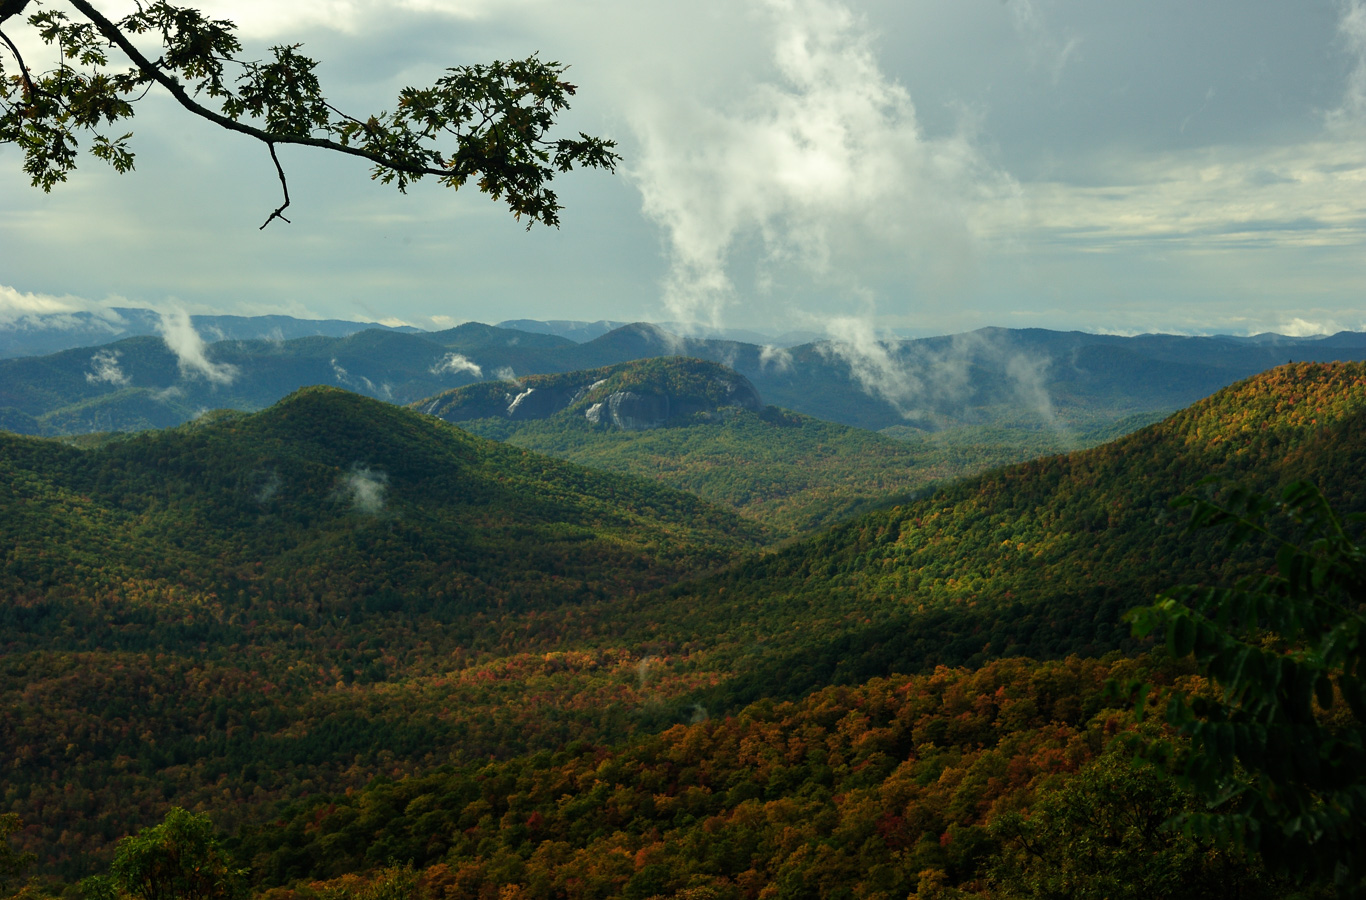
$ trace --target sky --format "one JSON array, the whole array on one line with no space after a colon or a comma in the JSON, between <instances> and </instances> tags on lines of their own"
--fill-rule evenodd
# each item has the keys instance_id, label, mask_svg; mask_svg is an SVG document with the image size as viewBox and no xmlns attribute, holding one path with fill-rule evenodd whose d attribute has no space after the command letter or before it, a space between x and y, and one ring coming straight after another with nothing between
<instances>
[{"instance_id":1,"label":"sky","mask_svg":"<svg viewBox=\"0 0 1366 900\"><path fill-rule=\"evenodd\" d=\"M291 192L290 223L257 228L279 201L279 186L263 146L190 117L155 92L140 102L133 125L137 170L120 176L92 157L50 195L29 186L16 148L0 144L0 321L41 312L128 305L193 313L284 314L442 326L517 318L671 322L850 338L882 333L945 334L994 325L1131 333L1319 333L1366 328L1366 0L1154 0L1126 4L1078 0L344 0L206 0L200 7L237 23L249 56L261 58L274 43L303 43L333 104L361 116L391 107L400 87L428 85L449 66L531 55L566 63L579 92L561 127L616 139L624 161L615 175L592 170L560 176L561 228L524 228L504 207L468 187L455 192L425 180L403 194L372 181L363 162L308 148L281 148Z\"/></svg>"}]
</instances>

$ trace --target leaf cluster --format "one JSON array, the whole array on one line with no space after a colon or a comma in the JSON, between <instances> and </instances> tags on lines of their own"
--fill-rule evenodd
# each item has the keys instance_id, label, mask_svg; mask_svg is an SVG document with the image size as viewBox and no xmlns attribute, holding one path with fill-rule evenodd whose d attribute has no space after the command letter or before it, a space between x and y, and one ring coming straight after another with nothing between
<instances>
[{"instance_id":1,"label":"leaf cluster","mask_svg":"<svg viewBox=\"0 0 1366 900\"><path fill-rule=\"evenodd\" d=\"M130 132L117 135L105 130L133 117L136 102L157 84L189 112L269 145L273 159L275 144L301 144L361 157L373 163L372 177L402 190L428 175L455 189L474 178L481 191L506 202L516 218L556 226L561 207L549 181L578 166L612 170L618 160L614 142L580 133L576 138L550 138L550 131L578 88L566 79L567 66L537 58L451 68L429 88L403 88L394 110L361 117L344 113L327 100L316 72L318 61L300 52L300 43L274 46L267 61L244 59L233 22L161 0L138 4L136 12L111 21L85 0L67 0L78 15L71 15L53 0L29 0L27 23L39 40L57 53L55 62L47 70L29 65L8 35L0 36L17 70L7 74L0 54L0 143L15 143L24 152L24 167L33 185L48 191L76 168L80 133L92 133L91 152L124 173L135 165ZM145 55L133 38L155 36L160 54ZM118 69L110 53L116 49L132 65Z\"/></svg>"},{"instance_id":2,"label":"leaf cluster","mask_svg":"<svg viewBox=\"0 0 1366 900\"><path fill-rule=\"evenodd\" d=\"M1276 502L1260 493L1235 488L1221 503L1188 496L1181 504L1193 507L1192 528L1227 526L1232 547L1257 536L1277 543L1274 572L1241 578L1233 587L1186 587L1163 594L1154 605L1135 610L1130 617L1139 635L1161 629L1173 656L1192 657L1213 683L1207 692L1170 695L1164 712L1167 722L1191 741L1191 752L1180 756L1182 779L1209 800L1210 810L1184 816L1184 828L1259 850L1269 863L1290 874L1328 878L1348 892L1361 892L1366 863L1359 852L1366 821L1366 652L1362 639L1366 593L1366 556L1321 494L1311 483L1299 481L1287 485ZM1300 532L1296 540L1274 531L1273 518ZM1160 743L1148 751L1160 757L1172 751Z\"/></svg>"}]
</instances>

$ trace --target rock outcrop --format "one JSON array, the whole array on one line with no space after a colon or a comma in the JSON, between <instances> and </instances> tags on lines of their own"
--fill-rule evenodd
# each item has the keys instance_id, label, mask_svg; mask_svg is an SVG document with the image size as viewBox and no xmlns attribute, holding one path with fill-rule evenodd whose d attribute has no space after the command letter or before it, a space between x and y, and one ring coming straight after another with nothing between
<instances>
[{"instance_id":1,"label":"rock outcrop","mask_svg":"<svg viewBox=\"0 0 1366 900\"><path fill-rule=\"evenodd\" d=\"M762 410L762 401L755 387L743 376L716 363L674 358L625 364L592 371L529 377L517 383L489 382L455 390L415 405L423 411L453 422L490 418L503 418L519 421L545 419L559 414L582 416L595 425L632 431L661 427L699 414L714 413L725 407L738 407L753 411Z\"/></svg>"}]
</instances>

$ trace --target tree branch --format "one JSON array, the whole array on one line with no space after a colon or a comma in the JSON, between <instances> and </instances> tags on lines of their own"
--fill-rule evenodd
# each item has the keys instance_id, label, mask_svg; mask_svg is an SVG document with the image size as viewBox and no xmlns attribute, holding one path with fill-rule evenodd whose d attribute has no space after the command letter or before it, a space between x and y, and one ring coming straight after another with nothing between
<instances>
[{"instance_id":1,"label":"tree branch","mask_svg":"<svg viewBox=\"0 0 1366 900\"><path fill-rule=\"evenodd\" d=\"M274 210L258 230L264 230L274 219L278 218L289 224L290 220L282 215L283 211L291 204L285 175L276 153L274 141L268 143L269 152L276 168L283 191L284 203Z\"/></svg>"},{"instance_id":2,"label":"tree branch","mask_svg":"<svg viewBox=\"0 0 1366 900\"><path fill-rule=\"evenodd\" d=\"M413 175L430 175L442 177L450 174L448 170L404 163L374 152L322 138L276 134L241 122L199 104L174 77L161 70L139 50L115 24L96 9L86 0L68 0L71 4L91 21L105 38L122 50L144 74L164 87L180 105L190 112L228 130L249 136L269 145L277 143L300 145L326 149L361 158L393 170Z\"/></svg>"},{"instance_id":3,"label":"tree branch","mask_svg":"<svg viewBox=\"0 0 1366 900\"><path fill-rule=\"evenodd\" d=\"M30 103L38 96L38 91L32 80L30 73L18 48L6 34L0 31L0 39L7 45L17 62L29 95ZM22 2L18 8L22 9Z\"/></svg>"},{"instance_id":4,"label":"tree branch","mask_svg":"<svg viewBox=\"0 0 1366 900\"><path fill-rule=\"evenodd\" d=\"M22 12L31 0L0 0L0 23Z\"/></svg>"}]
</instances>

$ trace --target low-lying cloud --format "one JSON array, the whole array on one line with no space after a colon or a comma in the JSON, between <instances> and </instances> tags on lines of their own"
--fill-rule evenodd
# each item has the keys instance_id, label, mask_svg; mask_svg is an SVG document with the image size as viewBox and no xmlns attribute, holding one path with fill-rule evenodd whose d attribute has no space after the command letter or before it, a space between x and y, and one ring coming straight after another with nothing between
<instances>
[{"instance_id":1,"label":"low-lying cloud","mask_svg":"<svg viewBox=\"0 0 1366 900\"><path fill-rule=\"evenodd\" d=\"M761 347L759 357L760 370L765 371L770 369L779 373L784 373L790 370L792 366L792 355L788 349L766 344Z\"/></svg>"},{"instance_id":2,"label":"low-lying cloud","mask_svg":"<svg viewBox=\"0 0 1366 900\"><path fill-rule=\"evenodd\" d=\"M334 358L329 359L334 376L338 383L356 390L363 390L374 396L392 399L393 392L390 384L384 382L378 385L366 376L360 375L353 375Z\"/></svg>"},{"instance_id":3,"label":"low-lying cloud","mask_svg":"<svg viewBox=\"0 0 1366 900\"><path fill-rule=\"evenodd\" d=\"M70 295L60 297L20 291L10 286L0 285L0 327L82 328L103 327L113 334L121 332L126 323L121 315L109 307Z\"/></svg>"},{"instance_id":4,"label":"low-lying cloud","mask_svg":"<svg viewBox=\"0 0 1366 900\"><path fill-rule=\"evenodd\" d=\"M339 491L345 498L349 499L354 510L363 514L376 515L385 509L388 477L383 471L375 470L368 466L357 465L341 480Z\"/></svg>"},{"instance_id":5,"label":"low-lying cloud","mask_svg":"<svg viewBox=\"0 0 1366 900\"><path fill-rule=\"evenodd\" d=\"M206 344L194 328L186 311L180 308L174 308L169 311L159 311L160 320L157 327L165 344L176 356L181 374L185 377L201 377L214 384L225 385L231 384L239 375L238 367L225 363L214 363L206 357Z\"/></svg>"},{"instance_id":6,"label":"low-lying cloud","mask_svg":"<svg viewBox=\"0 0 1366 900\"><path fill-rule=\"evenodd\" d=\"M828 320L826 327L831 339L818 347L828 359L838 359L848 366L851 377L869 394L883 399L908 420L926 419L938 411L967 405L973 399L975 370L1000 373L1020 406L1034 411L1050 427L1059 427L1045 377L1052 364L1051 358L1021 352L980 331L955 335L939 349L923 342L907 342L878 336L868 318L850 316Z\"/></svg>"},{"instance_id":7,"label":"low-lying cloud","mask_svg":"<svg viewBox=\"0 0 1366 900\"><path fill-rule=\"evenodd\" d=\"M429 370L430 374L437 376L445 374L470 374L477 378L483 378L482 367L460 354L452 352L447 354L431 366Z\"/></svg>"},{"instance_id":8,"label":"low-lying cloud","mask_svg":"<svg viewBox=\"0 0 1366 900\"><path fill-rule=\"evenodd\" d=\"M128 385L130 379L122 370L119 363L121 356L120 352L116 350L101 350L93 354L91 360L91 371L86 373L86 381L92 384L99 384L103 383L118 386Z\"/></svg>"}]
</instances>

